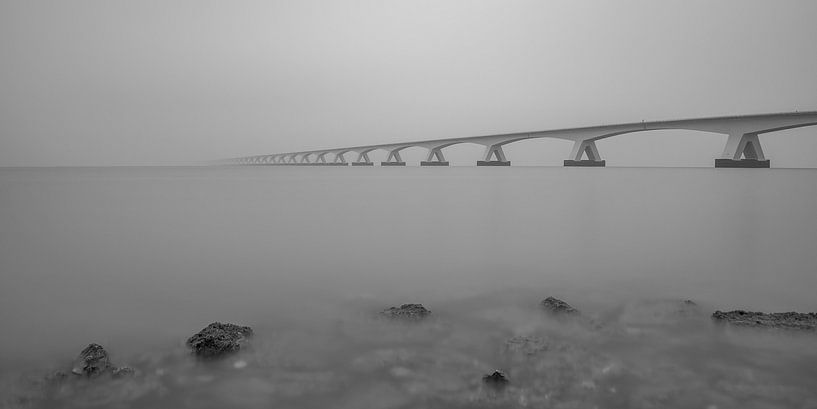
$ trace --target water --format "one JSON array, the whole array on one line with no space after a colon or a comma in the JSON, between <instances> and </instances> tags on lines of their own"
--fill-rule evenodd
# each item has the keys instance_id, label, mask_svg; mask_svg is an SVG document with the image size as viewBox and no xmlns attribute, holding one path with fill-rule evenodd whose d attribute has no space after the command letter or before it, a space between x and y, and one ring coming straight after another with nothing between
<instances>
[{"instance_id":1,"label":"water","mask_svg":"<svg viewBox=\"0 0 817 409\"><path fill-rule=\"evenodd\" d=\"M713 310L817 311L817 217L817 170L666 169L644 168L401 168L213 167L169 168L0 169L0 399L8 407L165 407L169 408L276 407L566 407L817 407L817 345L814 334L718 328L707 319ZM250 325L257 331L250 348L223 361L205 364L190 358L183 340L215 320ZM44 385L41 376L65 367L91 341L106 346L114 363L136 367L135 378ZM433 319L418 325L404 325L373 318L378 310L408 302L421 302L433 311ZM550 319L538 307L538 301L552 294L582 310L581 320ZM502 368L512 381L503 391L484 386L480 376ZM515 336L531 336L534 354L506 349L505 342ZM699 306L688 312L678 300L692 299Z\"/></svg>"}]
</instances>

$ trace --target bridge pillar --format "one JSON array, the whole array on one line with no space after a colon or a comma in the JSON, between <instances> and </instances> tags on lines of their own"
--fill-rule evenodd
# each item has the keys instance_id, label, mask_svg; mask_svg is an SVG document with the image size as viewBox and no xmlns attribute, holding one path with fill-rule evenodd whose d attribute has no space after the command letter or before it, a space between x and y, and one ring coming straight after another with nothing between
<instances>
[{"instance_id":1,"label":"bridge pillar","mask_svg":"<svg viewBox=\"0 0 817 409\"><path fill-rule=\"evenodd\" d=\"M345 152L337 152L339 153L335 153L335 157L333 163L332 161L332 165L339 166L345 166L349 164L346 160L345 156Z\"/></svg>"},{"instance_id":2,"label":"bridge pillar","mask_svg":"<svg viewBox=\"0 0 817 409\"><path fill-rule=\"evenodd\" d=\"M425 161L420 161L420 166L448 166L449 162L445 160L444 156L441 150L443 148L434 148L430 149L427 157Z\"/></svg>"},{"instance_id":3,"label":"bridge pillar","mask_svg":"<svg viewBox=\"0 0 817 409\"><path fill-rule=\"evenodd\" d=\"M389 152L388 156L386 161L381 161L381 166L405 166L406 164L402 159L400 155L399 149L397 149Z\"/></svg>"},{"instance_id":4,"label":"bridge pillar","mask_svg":"<svg viewBox=\"0 0 817 409\"><path fill-rule=\"evenodd\" d=\"M301 156L301 159L298 164L301 165L311 165L312 163L310 160L311 153L306 153Z\"/></svg>"},{"instance_id":5,"label":"bridge pillar","mask_svg":"<svg viewBox=\"0 0 817 409\"><path fill-rule=\"evenodd\" d=\"M511 162L506 159L504 152L501 145L491 145L486 147L483 160L477 161L477 166L510 166ZM492 160L493 157L496 160Z\"/></svg>"},{"instance_id":6,"label":"bridge pillar","mask_svg":"<svg viewBox=\"0 0 817 409\"><path fill-rule=\"evenodd\" d=\"M368 151L363 151L358 154L358 157L355 162L352 163L352 166L373 166L373 162L370 159L368 155Z\"/></svg>"},{"instance_id":7,"label":"bridge pillar","mask_svg":"<svg viewBox=\"0 0 817 409\"><path fill-rule=\"evenodd\" d=\"M715 159L715 168L770 168L770 160L766 159L757 133L750 133L734 132L729 135L724 151L721 158Z\"/></svg>"},{"instance_id":8,"label":"bridge pillar","mask_svg":"<svg viewBox=\"0 0 817 409\"><path fill-rule=\"evenodd\" d=\"M601 159L599 152L596 146L595 141L591 140L584 140L582 141L576 141L570 155L570 159L564 161L564 166L597 167L602 167L606 166L606 161ZM582 159L584 155L588 156L586 160Z\"/></svg>"}]
</instances>

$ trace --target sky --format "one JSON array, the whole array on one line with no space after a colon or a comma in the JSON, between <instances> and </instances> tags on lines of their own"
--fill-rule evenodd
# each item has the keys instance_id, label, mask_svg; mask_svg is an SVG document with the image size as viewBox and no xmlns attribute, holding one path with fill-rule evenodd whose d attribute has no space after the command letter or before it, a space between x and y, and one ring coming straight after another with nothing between
<instances>
[{"instance_id":1,"label":"sky","mask_svg":"<svg viewBox=\"0 0 817 409\"><path fill-rule=\"evenodd\" d=\"M0 166L82 166L183 164L232 157L312 149L654 120L791 111L817 111L817 3L813 0L535 0L362 0L218 1L196 0L0 0ZM725 136L698 132L664 131L617 136L598 143L609 166L710 166L723 149ZM764 135L760 138L773 166L817 167L817 126ZM515 164L559 165L571 150L569 141L537 140L510 144L505 152ZM445 151L453 163L472 164L483 148L463 144ZM410 148L403 156L409 161L420 160L424 153Z\"/></svg>"}]
</instances>

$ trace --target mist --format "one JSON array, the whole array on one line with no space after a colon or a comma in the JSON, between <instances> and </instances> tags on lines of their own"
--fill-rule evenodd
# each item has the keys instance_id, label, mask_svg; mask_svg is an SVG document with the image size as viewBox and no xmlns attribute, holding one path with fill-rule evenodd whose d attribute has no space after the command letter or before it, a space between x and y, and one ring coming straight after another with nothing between
<instances>
[{"instance_id":1,"label":"mist","mask_svg":"<svg viewBox=\"0 0 817 409\"><path fill-rule=\"evenodd\" d=\"M814 1L616 1L409 1L239 1L226 3L210 1L51 1L3 0L0 11L0 166L73 166L179 164L241 156L323 148L654 120L817 109L817 58L810 40L817 37ZM684 132L617 137L602 149L611 166L706 166L720 153L724 137ZM815 167L817 163L808 153L817 150L813 129L808 128L764 137L767 153L781 167ZM512 153L516 164L557 165L569 152L569 146L535 144ZM451 150L452 163L471 163L476 159L466 151Z\"/></svg>"}]
</instances>

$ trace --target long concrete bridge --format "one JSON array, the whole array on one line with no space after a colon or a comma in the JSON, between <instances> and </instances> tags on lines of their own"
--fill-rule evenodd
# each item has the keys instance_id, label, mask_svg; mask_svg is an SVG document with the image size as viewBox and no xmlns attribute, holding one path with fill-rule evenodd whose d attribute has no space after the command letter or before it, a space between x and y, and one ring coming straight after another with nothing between
<instances>
[{"instance_id":1,"label":"long concrete bridge","mask_svg":"<svg viewBox=\"0 0 817 409\"><path fill-rule=\"evenodd\" d=\"M449 165L442 150L453 145L468 143L485 146L484 155L476 162L477 166L509 166L510 162L503 151L503 146L522 140L541 138L554 138L574 141L569 158L564 161L564 166L606 166L596 145L596 141L624 134L658 130L691 130L726 135L726 144L721 157L715 160L715 167L768 168L771 164L764 154L758 135L796 128L817 125L817 111L703 118L631 123L538 131L392 143L270 154L244 157L227 160L227 164L254 165L341 165L370 166L374 164L369 156L372 151L381 150L387 153L386 161L380 162L381 166L405 166L400 151L416 146L428 150L427 159L420 162L420 166L445 166ZM346 154L356 155L354 161L347 162Z\"/></svg>"}]
</instances>

